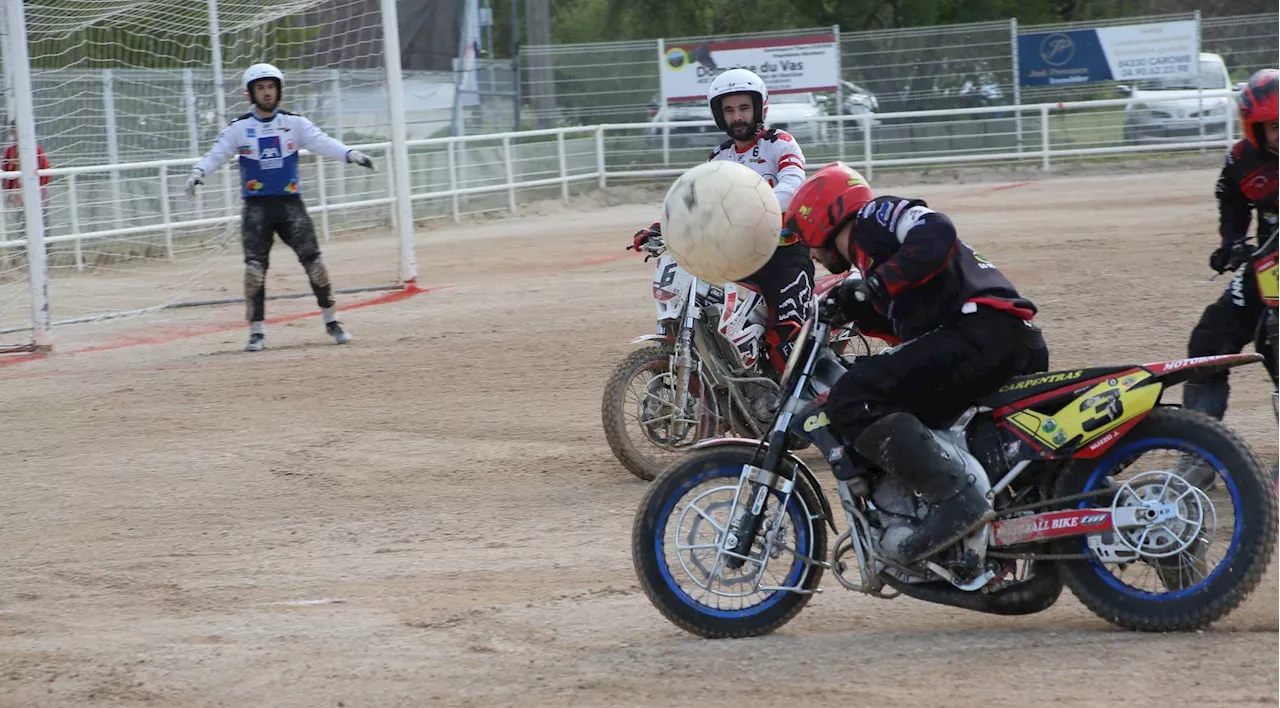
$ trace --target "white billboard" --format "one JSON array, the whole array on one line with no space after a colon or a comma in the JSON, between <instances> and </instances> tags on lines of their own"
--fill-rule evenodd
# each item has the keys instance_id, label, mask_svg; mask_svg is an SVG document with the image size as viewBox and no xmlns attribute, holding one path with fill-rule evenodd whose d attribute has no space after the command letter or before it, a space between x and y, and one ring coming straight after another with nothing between
<instances>
[{"instance_id":1,"label":"white billboard","mask_svg":"<svg viewBox=\"0 0 1280 708\"><path fill-rule=\"evenodd\" d=\"M764 38L695 43L659 43L659 57L662 96L669 102L704 100L711 81L723 71L734 68L745 68L759 74L771 93L789 93L805 91L835 91L839 83L839 48L833 34L777 38Z\"/></svg>"}]
</instances>

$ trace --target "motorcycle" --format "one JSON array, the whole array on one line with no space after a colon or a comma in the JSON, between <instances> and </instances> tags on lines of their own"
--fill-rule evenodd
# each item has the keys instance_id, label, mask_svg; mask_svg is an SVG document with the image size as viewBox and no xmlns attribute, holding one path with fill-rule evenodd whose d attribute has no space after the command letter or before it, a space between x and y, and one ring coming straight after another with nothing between
<instances>
[{"instance_id":1,"label":"motorcycle","mask_svg":"<svg viewBox=\"0 0 1280 708\"><path fill-rule=\"evenodd\" d=\"M655 343L631 353L616 366L606 384L601 406L602 423L609 446L620 463L637 478L650 480L668 464L699 441L730 433L757 439L766 431L781 399L779 383L765 372L765 337L769 321L766 303L760 293L736 284L712 285L681 268L667 251L661 237L654 236L641 249L646 251L645 260L657 259L652 286L657 313L657 333L638 336L629 343ZM872 342L852 327L840 327L832 332L832 348L837 355L872 352ZM816 279L815 294L820 297L850 274L833 274Z\"/></svg>"},{"instance_id":2,"label":"motorcycle","mask_svg":"<svg viewBox=\"0 0 1280 708\"><path fill-rule=\"evenodd\" d=\"M975 483L992 504L996 517L948 548L920 562L904 563L892 551L930 511L908 487L860 458L830 431L822 403L848 363L831 351L829 337L839 313L824 300L804 328L782 377L783 405L762 440L716 439L703 441L653 480L637 511L632 534L633 563L642 586L654 606L675 625L702 637L762 636L789 622L818 591L828 569L843 587L885 600L903 595L928 602L999 615L1032 614L1054 605L1065 585L1091 612L1123 628L1152 631L1190 630L1207 626L1237 607L1262 579L1275 545L1278 501L1258 458L1229 428L1205 415L1161 402L1162 392L1196 372L1259 362L1261 354L1241 354L1070 370L1016 377L992 394L974 402L957 419L929 431L950 456L963 461ZM832 508L812 470L792 452L790 441L797 435L811 440L830 466L847 526L828 553L828 533L838 533ZM1194 455L1212 468L1214 485L1194 486L1174 472L1183 455Z\"/></svg>"}]
</instances>

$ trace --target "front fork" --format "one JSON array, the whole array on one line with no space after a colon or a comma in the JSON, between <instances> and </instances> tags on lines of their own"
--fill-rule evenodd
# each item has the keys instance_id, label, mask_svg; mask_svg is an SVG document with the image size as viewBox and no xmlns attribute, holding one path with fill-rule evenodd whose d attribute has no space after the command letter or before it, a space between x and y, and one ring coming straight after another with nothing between
<instances>
[{"instance_id":1,"label":"front fork","mask_svg":"<svg viewBox=\"0 0 1280 708\"><path fill-rule=\"evenodd\" d=\"M766 481L786 476L778 474L781 463L788 451L788 433L794 421L799 422L798 415L804 410L817 408L803 402L799 396L805 389L829 332L829 325L819 323L814 331L803 366L796 372L789 372L797 380L785 391L788 395L766 437L767 448L760 466L745 465L741 483L748 483L746 503L737 508L732 516L725 544L733 554L727 562L731 568L741 567L763 525L769 492L771 485ZM785 510L785 503L776 522L780 523Z\"/></svg>"},{"instance_id":2,"label":"front fork","mask_svg":"<svg viewBox=\"0 0 1280 708\"><path fill-rule=\"evenodd\" d=\"M685 299L685 309L675 341L669 365L675 383L673 422L683 419L689 399L690 381L695 373L696 365L693 355L693 333L701 313L696 303L697 297L698 278L691 278L689 285L689 289Z\"/></svg>"}]
</instances>

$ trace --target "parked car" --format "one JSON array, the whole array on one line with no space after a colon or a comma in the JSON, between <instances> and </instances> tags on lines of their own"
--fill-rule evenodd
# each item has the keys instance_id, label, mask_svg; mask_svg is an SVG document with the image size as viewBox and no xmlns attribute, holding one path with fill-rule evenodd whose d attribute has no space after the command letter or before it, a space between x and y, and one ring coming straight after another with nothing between
<instances>
[{"instance_id":1,"label":"parked car","mask_svg":"<svg viewBox=\"0 0 1280 708\"><path fill-rule=\"evenodd\" d=\"M873 114L879 110L879 102L877 97L870 91L854 83L841 80L843 97L842 104L843 110L837 110L834 93L817 95L816 100L822 108L824 114L829 115L860 116ZM827 123L826 127L827 133L825 137L829 140L835 135L836 124ZM862 122L845 122L845 129L857 132ZM879 119L872 119L870 123L874 126L880 125Z\"/></svg>"},{"instance_id":2,"label":"parked car","mask_svg":"<svg viewBox=\"0 0 1280 708\"><path fill-rule=\"evenodd\" d=\"M1117 87L1118 92L1139 100L1126 106L1124 114L1123 139L1126 144L1146 144L1196 141L1200 140L1202 123L1204 140L1221 140L1226 138L1227 121L1233 119L1233 101L1225 97L1200 98L1199 90L1220 90L1232 87L1228 71L1222 56L1211 53L1200 53L1198 77L1161 78L1138 81L1131 85L1121 85ZM1178 100L1144 103L1141 99L1154 97L1171 98Z\"/></svg>"},{"instance_id":3,"label":"parked car","mask_svg":"<svg viewBox=\"0 0 1280 708\"><path fill-rule=\"evenodd\" d=\"M879 110L879 102L874 93L854 83L842 80L843 103L844 115L862 115L868 113L873 113Z\"/></svg>"},{"instance_id":4,"label":"parked car","mask_svg":"<svg viewBox=\"0 0 1280 708\"><path fill-rule=\"evenodd\" d=\"M826 143L831 124L813 120L824 115L823 104L813 92L799 92L801 93L771 94L767 125L790 133L797 138L802 148L809 145L820 145Z\"/></svg>"},{"instance_id":5,"label":"parked car","mask_svg":"<svg viewBox=\"0 0 1280 708\"><path fill-rule=\"evenodd\" d=\"M685 123L689 125L674 126L668 129L669 138L668 143L671 149L692 148L702 148L707 150L725 139L724 135L714 123L709 106L704 101L677 103L670 104L663 110L660 97L650 106L650 125L644 132L654 149L660 149L663 129L659 124L667 122ZM705 122L705 125L693 125L697 122Z\"/></svg>"}]
</instances>

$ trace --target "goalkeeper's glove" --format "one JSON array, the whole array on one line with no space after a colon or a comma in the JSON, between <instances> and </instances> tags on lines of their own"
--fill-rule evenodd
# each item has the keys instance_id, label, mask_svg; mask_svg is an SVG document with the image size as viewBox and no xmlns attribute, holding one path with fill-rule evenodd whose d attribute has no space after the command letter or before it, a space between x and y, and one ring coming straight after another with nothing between
<instances>
[{"instance_id":1,"label":"goalkeeper's glove","mask_svg":"<svg viewBox=\"0 0 1280 708\"><path fill-rule=\"evenodd\" d=\"M361 166L371 170L375 169L372 159L367 155L359 151L352 149L347 154L347 162Z\"/></svg>"},{"instance_id":2,"label":"goalkeeper's glove","mask_svg":"<svg viewBox=\"0 0 1280 708\"><path fill-rule=\"evenodd\" d=\"M187 179L184 192L190 197L194 197L197 185L201 185L205 173L198 167L193 167Z\"/></svg>"}]
</instances>

